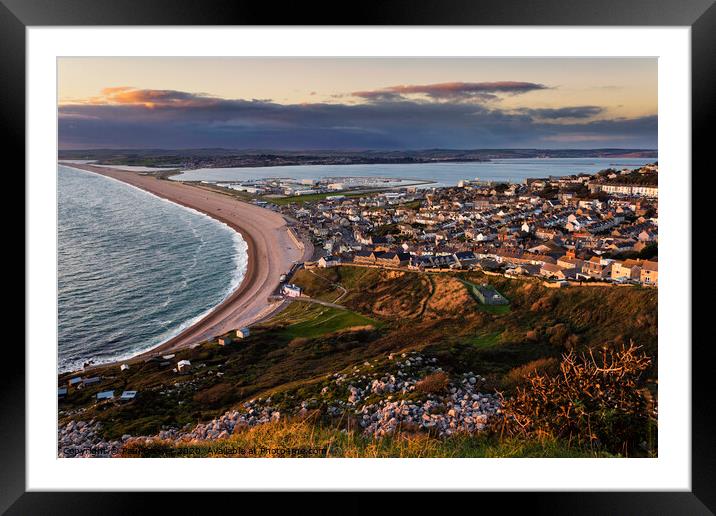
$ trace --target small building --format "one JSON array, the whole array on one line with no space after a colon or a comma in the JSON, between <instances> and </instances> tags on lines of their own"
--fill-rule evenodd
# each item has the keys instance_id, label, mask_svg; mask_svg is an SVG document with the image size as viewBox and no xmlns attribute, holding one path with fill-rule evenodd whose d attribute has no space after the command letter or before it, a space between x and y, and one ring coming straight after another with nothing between
<instances>
[{"instance_id":1,"label":"small building","mask_svg":"<svg viewBox=\"0 0 716 516\"><path fill-rule=\"evenodd\" d=\"M130 367L129 365L125 363L120 366L120 371L126 371L130 369Z\"/></svg>"},{"instance_id":2,"label":"small building","mask_svg":"<svg viewBox=\"0 0 716 516\"><path fill-rule=\"evenodd\" d=\"M302 288L294 284L287 284L282 287L281 291L285 296L290 297L300 297L302 294Z\"/></svg>"},{"instance_id":3,"label":"small building","mask_svg":"<svg viewBox=\"0 0 716 516\"><path fill-rule=\"evenodd\" d=\"M162 358L164 360L170 360L174 358L175 356L175 354L166 354L168 355L163 355Z\"/></svg>"},{"instance_id":4,"label":"small building","mask_svg":"<svg viewBox=\"0 0 716 516\"><path fill-rule=\"evenodd\" d=\"M124 401L128 401L133 399L136 397L137 391L123 391L120 397L120 400Z\"/></svg>"},{"instance_id":5,"label":"small building","mask_svg":"<svg viewBox=\"0 0 716 516\"><path fill-rule=\"evenodd\" d=\"M108 391L104 391L97 394L96 397L97 400L106 400L113 399L114 397L114 390L110 390Z\"/></svg>"},{"instance_id":6,"label":"small building","mask_svg":"<svg viewBox=\"0 0 716 516\"><path fill-rule=\"evenodd\" d=\"M218 344L224 346L232 343L234 339L230 336L223 336L218 338Z\"/></svg>"},{"instance_id":7,"label":"small building","mask_svg":"<svg viewBox=\"0 0 716 516\"><path fill-rule=\"evenodd\" d=\"M510 304L508 300L493 288L487 285L483 285L479 286L476 285L473 287L473 291L478 299L484 304L489 305L503 305Z\"/></svg>"},{"instance_id":8,"label":"small building","mask_svg":"<svg viewBox=\"0 0 716 516\"><path fill-rule=\"evenodd\" d=\"M186 372L191 369L191 362L188 360L182 360L177 363L177 371L180 373Z\"/></svg>"},{"instance_id":9,"label":"small building","mask_svg":"<svg viewBox=\"0 0 716 516\"><path fill-rule=\"evenodd\" d=\"M617 281L624 281L628 280L639 281L641 272L642 261L632 259L628 259L622 262L618 261L614 262L611 273L611 279Z\"/></svg>"},{"instance_id":10,"label":"small building","mask_svg":"<svg viewBox=\"0 0 716 516\"><path fill-rule=\"evenodd\" d=\"M640 279L642 284L658 286L658 262L650 260L645 260L641 269L640 274Z\"/></svg>"},{"instance_id":11,"label":"small building","mask_svg":"<svg viewBox=\"0 0 716 516\"><path fill-rule=\"evenodd\" d=\"M84 387L96 384L100 382L100 377L92 377L90 378L85 378L82 383Z\"/></svg>"},{"instance_id":12,"label":"small building","mask_svg":"<svg viewBox=\"0 0 716 516\"><path fill-rule=\"evenodd\" d=\"M318 267L323 268L327 268L336 266L340 264L340 258L330 255L329 256L321 257L318 261Z\"/></svg>"},{"instance_id":13,"label":"small building","mask_svg":"<svg viewBox=\"0 0 716 516\"><path fill-rule=\"evenodd\" d=\"M70 387L77 387L81 384L82 380L82 378L80 377L75 377L70 379L69 378L68 385Z\"/></svg>"},{"instance_id":14,"label":"small building","mask_svg":"<svg viewBox=\"0 0 716 516\"><path fill-rule=\"evenodd\" d=\"M375 253L371 251L367 251L359 251L354 255L353 262L356 263L360 263L375 264Z\"/></svg>"},{"instance_id":15,"label":"small building","mask_svg":"<svg viewBox=\"0 0 716 516\"><path fill-rule=\"evenodd\" d=\"M382 252L380 253L376 253L376 264L380 265L396 267L408 265L411 257L409 253L401 252Z\"/></svg>"},{"instance_id":16,"label":"small building","mask_svg":"<svg viewBox=\"0 0 716 516\"><path fill-rule=\"evenodd\" d=\"M240 339L246 338L250 336L250 331L248 327L244 327L236 330L236 337Z\"/></svg>"},{"instance_id":17,"label":"small building","mask_svg":"<svg viewBox=\"0 0 716 516\"><path fill-rule=\"evenodd\" d=\"M547 263L543 263L540 268L540 275L545 277L554 279L563 280L566 278L565 270L555 264Z\"/></svg>"},{"instance_id":18,"label":"small building","mask_svg":"<svg viewBox=\"0 0 716 516\"><path fill-rule=\"evenodd\" d=\"M58 390L58 398L60 399L64 398L67 394L68 390L66 387L59 387Z\"/></svg>"}]
</instances>

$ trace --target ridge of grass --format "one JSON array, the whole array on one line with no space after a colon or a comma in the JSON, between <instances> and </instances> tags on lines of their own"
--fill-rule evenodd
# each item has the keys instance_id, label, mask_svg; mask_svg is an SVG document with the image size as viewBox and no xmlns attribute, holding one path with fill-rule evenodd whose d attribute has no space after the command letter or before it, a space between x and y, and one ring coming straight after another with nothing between
<instances>
[{"instance_id":1,"label":"ridge of grass","mask_svg":"<svg viewBox=\"0 0 716 516\"><path fill-rule=\"evenodd\" d=\"M458 435L442 439L428 434L401 432L379 439L366 437L351 429L338 429L324 424L295 420L273 422L239 431L225 440L211 441L174 442L168 441L137 442L125 447L122 456L163 458L176 457L261 457L274 458L289 457L322 458L412 458L432 457L453 458L504 458L521 457L584 458L611 457L607 453L571 446L566 442L551 438L525 440L510 438L501 439L493 435Z\"/></svg>"}]
</instances>

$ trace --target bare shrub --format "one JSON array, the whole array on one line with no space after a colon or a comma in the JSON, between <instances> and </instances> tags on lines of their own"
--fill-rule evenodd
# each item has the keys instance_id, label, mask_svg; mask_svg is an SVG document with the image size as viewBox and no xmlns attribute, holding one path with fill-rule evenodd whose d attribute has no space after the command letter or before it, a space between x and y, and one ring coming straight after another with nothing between
<instances>
[{"instance_id":1,"label":"bare shrub","mask_svg":"<svg viewBox=\"0 0 716 516\"><path fill-rule=\"evenodd\" d=\"M508 434L533 437L550 436L566 439L572 442L628 455L643 441L647 439L650 428L650 415L649 404L638 383L652 360L642 352L638 346L630 345L617 350L604 350L581 355L571 352L563 356L558 373L550 374L538 371L530 373L526 387L517 387L514 397L502 400L503 406L502 431Z\"/></svg>"},{"instance_id":2,"label":"bare shrub","mask_svg":"<svg viewBox=\"0 0 716 516\"><path fill-rule=\"evenodd\" d=\"M559 371L559 361L555 358L541 358L511 369L502 380L502 387L508 389L512 389L517 386L527 383L531 374L538 373L547 373L551 374Z\"/></svg>"}]
</instances>

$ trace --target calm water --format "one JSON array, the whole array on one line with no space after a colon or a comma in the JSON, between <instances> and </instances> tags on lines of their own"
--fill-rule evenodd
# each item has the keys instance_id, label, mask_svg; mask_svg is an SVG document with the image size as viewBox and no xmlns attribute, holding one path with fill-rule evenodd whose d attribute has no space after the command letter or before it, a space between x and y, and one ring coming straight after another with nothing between
<instances>
[{"instance_id":1,"label":"calm water","mask_svg":"<svg viewBox=\"0 0 716 516\"><path fill-rule=\"evenodd\" d=\"M545 159L502 159L489 162L465 163L398 164L386 165L315 165L264 167L199 169L185 172L171 178L178 180L237 181L265 178L319 179L323 177L342 176L393 177L436 181L438 185L454 185L461 179L504 180L519 182L527 178L567 175L581 173L591 173L608 168L634 168L656 161L656 158L549 158Z\"/></svg>"},{"instance_id":2,"label":"calm water","mask_svg":"<svg viewBox=\"0 0 716 516\"><path fill-rule=\"evenodd\" d=\"M58 273L59 371L74 370L90 358L97 363L126 358L151 348L174 336L223 300L240 282L246 270L247 247L241 236L226 226L204 215L169 202L118 181L68 167L58 166Z\"/></svg>"}]
</instances>

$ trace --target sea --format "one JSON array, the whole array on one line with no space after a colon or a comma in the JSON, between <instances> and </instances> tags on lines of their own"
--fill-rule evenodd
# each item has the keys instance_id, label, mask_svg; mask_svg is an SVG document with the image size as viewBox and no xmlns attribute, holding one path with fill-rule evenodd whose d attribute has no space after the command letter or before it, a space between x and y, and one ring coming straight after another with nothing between
<instances>
[{"instance_id":1,"label":"sea","mask_svg":"<svg viewBox=\"0 0 716 516\"><path fill-rule=\"evenodd\" d=\"M239 234L224 224L196 211L175 204L116 180L59 164L58 172L58 372L75 371L88 361L98 364L125 359L152 348L173 337L221 303L241 283L247 267L247 244Z\"/></svg>"},{"instance_id":2,"label":"sea","mask_svg":"<svg viewBox=\"0 0 716 516\"><path fill-rule=\"evenodd\" d=\"M583 173L592 173L608 168L635 168L654 162L657 158L537 158L533 159L495 159L488 162L404 164L328 165L303 165L293 166L199 169L186 171L170 179L188 181L246 181L264 178L318 179L328 177L386 177L435 182L431 186L454 186L461 180L505 181L519 183L528 178L538 177L559 176Z\"/></svg>"}]
</instances>

